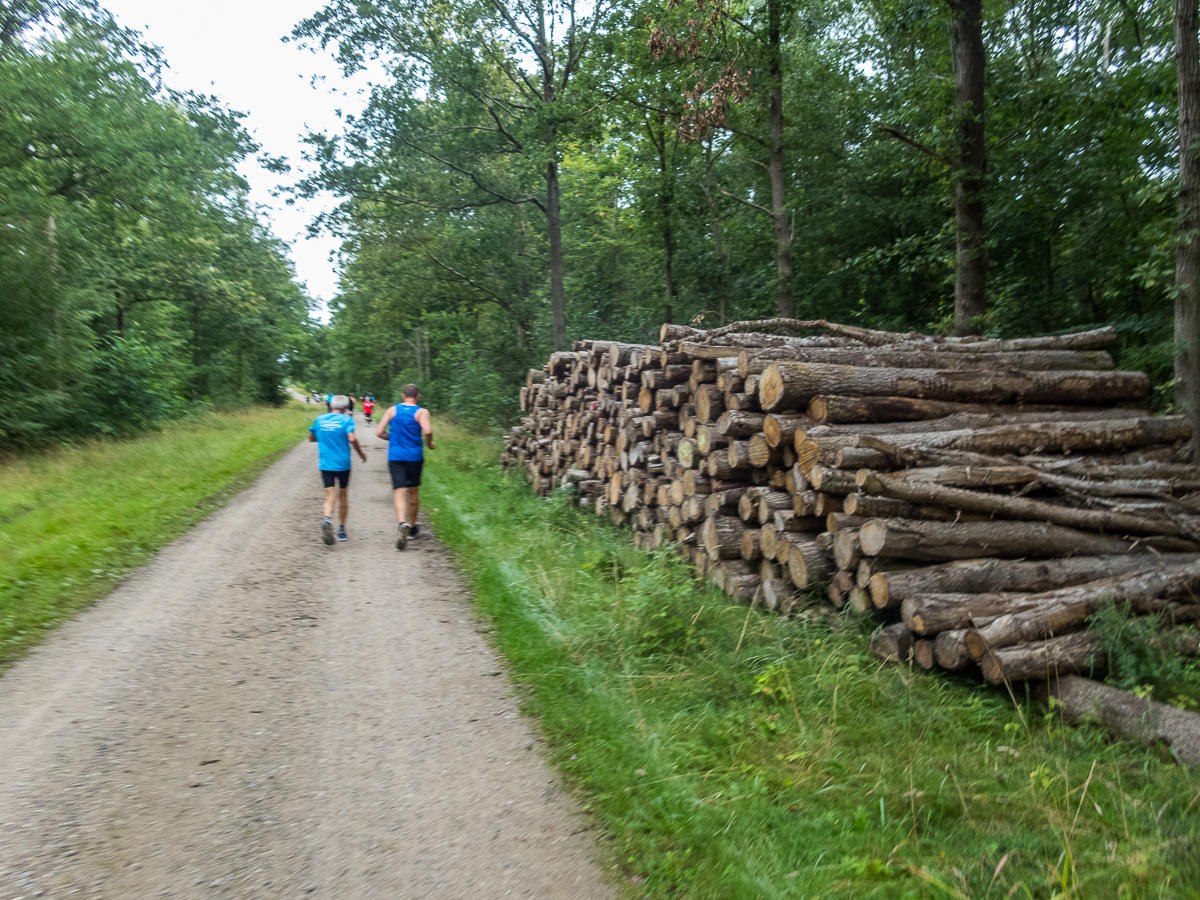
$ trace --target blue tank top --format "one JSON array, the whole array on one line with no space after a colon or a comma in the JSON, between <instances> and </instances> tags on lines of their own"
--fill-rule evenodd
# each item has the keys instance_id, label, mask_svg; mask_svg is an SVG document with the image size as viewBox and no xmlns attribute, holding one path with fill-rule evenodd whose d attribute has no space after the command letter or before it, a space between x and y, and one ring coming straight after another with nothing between
<instances>
[{"instance_id":1,"label":"blue tank top","mask_svg":"<svg viewBox=\"0 0 1200 900\"><path fill-rule=\"evenodd\" d=\"M416 413L422 408L416 405L399 404L394 407L395 413L389 424L389 440L388 459L399 461L416 461L423 460L422 427L416 419Z\"/></svg>"}]
</instances>

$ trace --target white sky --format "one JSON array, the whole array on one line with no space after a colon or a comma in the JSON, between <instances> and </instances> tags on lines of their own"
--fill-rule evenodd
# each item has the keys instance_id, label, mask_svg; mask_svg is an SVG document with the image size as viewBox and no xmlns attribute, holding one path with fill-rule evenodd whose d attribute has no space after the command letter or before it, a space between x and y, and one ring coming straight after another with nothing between
<instances>
[{"instance_id":1,"label":"white sky","mask_svg":"<svg viewBox=\"0 0 1200 900\"><path fill-rule=\"evenodd\" d=\"M292 245L291 256L299 278L313 298L328 302L337 293L337 273L330 255L336 253L338 242L326 235L313 239L305 237L305 229L314 216L335 203L331 197L289 206L270 192L293 181L303 169L301 136L308 130L336 133L342 130L334 110L358 113L366 101L367 76L344 81L330 53L314 53L281 41L299 21L323 6L321 0L288 3L283 0L210 0L202 5L151 0L101 0L123 26L141 29L148 41L161 47L170 69L164 78L172 88L216 95L227 107L248 114L243 121L267 155L285 157L293 168L290 175L276 176L248 158L239 169L251 186L251 200L269 208L273 233ZM314 89L309 83L315 74L326 79ZM328 318L323 303L319 318Z\"/></svg>"}]
</instances>

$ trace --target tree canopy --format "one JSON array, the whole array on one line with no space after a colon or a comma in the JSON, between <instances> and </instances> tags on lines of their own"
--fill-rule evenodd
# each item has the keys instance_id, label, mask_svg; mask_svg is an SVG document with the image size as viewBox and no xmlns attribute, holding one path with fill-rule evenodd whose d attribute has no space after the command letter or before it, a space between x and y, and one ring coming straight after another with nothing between
<instances>
[{"instance_id":1,"label":"tree canopy","mask_svg":"<svg viewBox=\"0 0 1200 900\"><path fill-rule=\"evenodd\" d=\"M210 97L168 90L161 82L161 54L93 5L23 1L0 4L0 299L0 383L7 405L0 422L0 444L23 446L96 433L118 433L147 428L204 403L276 402L289 360L300 360L310 336L307 299L295 281L282 244L272 237L247 199L247 186L234 170L237 163L258 150L234 114Z\"/></svg>"},{"instance_id":2,"label":"tree canopy","mask_svg":"<svg viewBox=\"0 0 1200 900\"><path fill-rule=\"evenodd\" d=\"M443 397L482 398L489 376L506 381L565 339L594 338L650 339L663 321L723 321L792 312L890 329L949 330L955 326L955 285L963 280L961 203L975 203L983 230L965 252L987 262L982 306L969 313L971 329L998 335L1054 331L1113 321L1122 329L1124 362L1149 369L1163 388L1171 381L1177 174L1177 96L1171 9L1159 3L1116 0L988 0L978 11L983 50L983 116L962 100L964 57L955 47L963 5L931 0L884 0L815 4L785 0L672 0L575 7L500 2L447 7L418 0L386 0L368 5L336 3L296 28L295 38L334 47L348 69L370 58L386 67L363 116L347 118L344 134L310 137L319 169L305 189L338 191L345 200L327 223L344 237L347 262L331 335L332 369L383 392L391 382L417 374L416 334L433 336L423 366ZM552 103L537 95L540 52L511 24L537 9L570 71L555 82ZM562 334L556 324L555 225L546 208L549 164L561 185ZM496 421L512 411L499 393L479 402Z\"/></svg>"}]
</instances>

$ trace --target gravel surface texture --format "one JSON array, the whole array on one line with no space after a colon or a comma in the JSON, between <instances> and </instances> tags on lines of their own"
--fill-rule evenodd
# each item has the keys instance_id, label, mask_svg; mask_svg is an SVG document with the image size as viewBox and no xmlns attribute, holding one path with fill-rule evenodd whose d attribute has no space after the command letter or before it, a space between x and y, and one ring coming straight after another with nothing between
<instances>
[{"instance_id":1,"label":"gravel surface texture","mask_svg":"<svg viewBox=\"0 0 1200 900\"><path fill-rule=\"evenodd\" d=\"M122 899L159 897L504 898L610 898L619 895L599 861L593 823L562 790L559 774L543 760L496 655L485 640L450 561L426 525L404 552L396 551L385 447L372 436L363 439L370 459L356 464L350 488L349 542L325 548L319 534L321 491L313 443L298 446L226 506L166 549L116 591L68 623L0 678L0 899L71 896Z\"/></svg>"}]
</instances>

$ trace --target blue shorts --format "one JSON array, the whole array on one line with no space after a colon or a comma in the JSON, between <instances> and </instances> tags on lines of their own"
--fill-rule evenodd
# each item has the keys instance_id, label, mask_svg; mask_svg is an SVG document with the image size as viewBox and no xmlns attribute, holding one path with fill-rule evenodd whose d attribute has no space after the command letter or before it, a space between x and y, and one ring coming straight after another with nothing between
<instances>
[{"instance_id":1,"label":"blue shorts","mask_svg":"<svg viewBox=\"0 0 1200 900\"><path fill-rule=\"evenodd\" d=\"M331 488L335 486L335 481L339 488L344 489L348 487L351 471L350 469L337 471L325 470L320 470L323 482L325 488Z\"/></svg>"}]
</instances>

